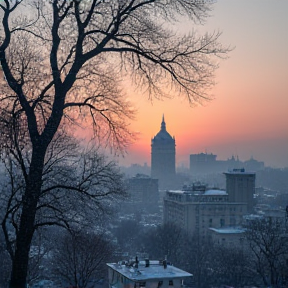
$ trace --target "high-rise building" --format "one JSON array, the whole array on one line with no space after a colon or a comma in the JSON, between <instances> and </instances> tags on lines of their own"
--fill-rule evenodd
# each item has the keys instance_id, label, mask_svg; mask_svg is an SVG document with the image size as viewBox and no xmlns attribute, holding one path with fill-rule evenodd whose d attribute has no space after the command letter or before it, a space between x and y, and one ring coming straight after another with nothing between
<instances>
[{"instance_id":1,"label":"high-rise building","mask_svg":"<svg viewBox=\"0 0 288 288\"><path fill-rule=\"evenodd\" d=\"M232 169L234 170L224 173L226 176L226 189L229 195L229 202L247 203L247 209L249 213L253 212L254 201L255 187L255 180L256 176L255 172L246 172L245 169Z\"/></svg>"},{"instance_id":2,"label":"high-rise building","mask_svg":"<svg viewBox=\"0 0 288 288\"><path fill-rule=\"evenodd\" d=\"M194 186L182 189L184 190L175 190L167 191L164 200L164 223L174 223L188 232L188 233L202 237L206 237L210 233L208 228L216 228L233 227L241 225L243 215L247 215L247 207L246 203L233 203L229 202L229 196L226 191L214 189L206 189L206 187L198 186Z\"/></svg>"},{"instance_id":3,"label":"high-rise building","mask_svg":"<svg viewBox=\"0 0 288 288\"><path fill-rule=\"evenodd\" d=\"M134 177L128 179L128 192L130 195L130 199L129 197L130 202L128 202L134 211L137 210L144 210L147 212L154 212L158 211L159 207L158 206L159 198L158 183L158 179L153 179L146 175L142 174L138 174Z\"/></svg>"},{"instance_id":4,"label":"high-rise building","mask_svg":"<svg viewBox=\"0 0 288 288\"><path fill-rule=\"evenodd\" d=\"M252 213L254 205L253 196L255 189L255 172L247 172L243 169L232 169L234 170L224 173L226 176L226 191L215 189L208 189L203 185L196 185L185 187L181 190L174 190L167 191L164 200L164 223L175 223L190 233L204 237L208 235L210 228L222 229L226 227L238 227L242 225L243 221L243 216Z\"/></svg>"},{"instance_id":5,"label":"high-rise building","mask_svg":"<svg viewBox=\"0 0 288 288\"><path fill-rule=\"evenodd\" d=\"M160 130L154 138L152 138L151 145L151 177L159 180L159 186L161 189L173 187L173 183L175 180L176 171L175 166L175 138L168 133L166 129L166 124L164 118L164 114L163 116Z\"/></svg>"}]
</instances>

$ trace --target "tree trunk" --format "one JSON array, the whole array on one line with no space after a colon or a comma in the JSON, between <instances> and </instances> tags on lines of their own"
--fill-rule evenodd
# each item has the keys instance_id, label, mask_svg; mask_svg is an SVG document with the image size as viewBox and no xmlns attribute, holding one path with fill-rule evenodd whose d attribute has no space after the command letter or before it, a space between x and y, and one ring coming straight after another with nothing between
<instances>
[{"instance_id":1,"label":"tree trunk","mask_svg":"<svg viewBox=\"0 0 288 288\"><path fill-rule=\"evenodd\" d=\"M28 179L26 185L25 193L23 197L22 206L22 210L17 238L16 243L15 251L12 268L10 283L10 288L26 288L27 281L27 277L29 258L30 247L34 232L34 228L37 205L38 201L41 191L42 179L42 175L44 163L44 158L46 150L43 146L37 149L34 149L31 161Z\"/></svg>"}]
</instances>

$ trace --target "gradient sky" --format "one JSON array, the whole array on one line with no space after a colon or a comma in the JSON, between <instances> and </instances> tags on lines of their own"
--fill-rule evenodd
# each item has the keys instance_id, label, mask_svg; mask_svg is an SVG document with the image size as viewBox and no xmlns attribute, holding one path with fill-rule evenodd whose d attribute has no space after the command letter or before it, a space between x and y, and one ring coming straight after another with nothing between
<instances>
[{"instance_id":1,"label":"gradient sky","mask_svg":"<svg viewBox=\"0 0 288 288\"><path fill-rule=\"evenodd\" d=\"M189 154L204 152L217 154L219 160L225 160L233 155L238 155L241 160L248 160L252 157L265 162L265 165L275 167L288 167L288 16L288 1L284 0L219 0L215 4L211 16L203 27L196 27L201 32L211 32L219 30L223 32L220 41L225 45L229 45L236 48L229 54L229 59L221 62L215 78L217 85L210 91L215 99L203 105L192 108L182 98L160 101L156 100L152 103L141 95L133 95L132 100L138 110L136 120L131 123L131 129L140 133L137 140L128 150L128 155L119 161L121 165L129 165L135 163L150 165L150 151L151 139L160 129L161 118L164 112L168 132L176 138L176 164L189 166ZM190 23L180 23L179 27L185 32Z\"/></svg>"}]
</instances>

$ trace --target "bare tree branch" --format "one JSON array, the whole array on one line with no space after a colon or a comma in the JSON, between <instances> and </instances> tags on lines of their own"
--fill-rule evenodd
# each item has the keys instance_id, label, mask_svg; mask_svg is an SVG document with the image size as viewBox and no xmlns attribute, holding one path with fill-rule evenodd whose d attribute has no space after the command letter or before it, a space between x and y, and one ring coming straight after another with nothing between
<instances>
[{"instance_id":1,"label":"bare tree branch","mask_svg":"<svg viewBox=\"0 0 288 288\"><path fill-rule=\"evenodd\" d=\"M91 212L96 207L99 214L108 208L108 204L113 198L123 195L122 177L114 165L109 165L91 152L83 153L80 159L61 148L58 133L72 131L74 127L89 125L93 130L93 139L106 146L123 153L133 138L133 133L129 130L128 123L134 117L134 112L127 100L125 80L145 92L147 97L186 96L191 105L210 98L207 91L214 83L214 73L218 66L218 60L224 57L230 49L222 46L219 42L220 33L198 36L194 29L188 35L179 35L178 31L173 31L169 25L178 21L181 17L185 17L195 23L203 23L211 6L204 1L190 0L93 0L89 1L65 0L38 1L5 0L0 3L2 29L0 29L0 61L5 80L1 79L0 94L0 143L2 159L11 159L13 166L13 173L18 177L13 185L11 202L8 206L8 213L4 223L11 222L17 232L14 246L10 288L25 288L30 248L36 227L57 222L65 225L74 221L68 212L78 200L80 218L85 219L84 207ZM96 166L90 159L100 160ZM69 167L77 167L77 160L79 168L72 171ZM20 206L16 206L19 200L21 196Z\"/></svg>"}]
</instances>

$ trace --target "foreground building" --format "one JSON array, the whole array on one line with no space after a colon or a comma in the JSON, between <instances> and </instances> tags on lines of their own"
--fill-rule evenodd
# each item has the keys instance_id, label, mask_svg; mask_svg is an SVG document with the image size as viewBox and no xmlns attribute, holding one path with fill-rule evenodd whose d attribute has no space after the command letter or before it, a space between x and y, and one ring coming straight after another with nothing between
<instances>
[{"instance_id":1,"label":"foreground building","mask_svg":"<svg viewBox=\"0 0 288 288\"><path fill-rule=\"evenodd\" d=\"M187 278L193 275L180 269L174 266L169 265L166 260L160 261L157 260L153 261L147 259L144 261L138 261L136 256L136 260L131 262L108 263L108 274L109 288L138 288L142 287L151 288L179 288L183 286L183 280Z\"/></svg>"}]
</instances>

